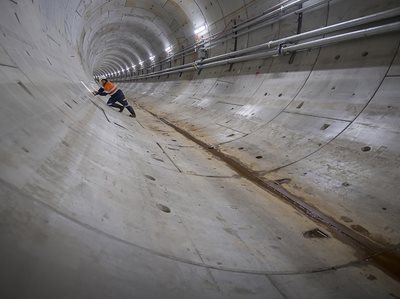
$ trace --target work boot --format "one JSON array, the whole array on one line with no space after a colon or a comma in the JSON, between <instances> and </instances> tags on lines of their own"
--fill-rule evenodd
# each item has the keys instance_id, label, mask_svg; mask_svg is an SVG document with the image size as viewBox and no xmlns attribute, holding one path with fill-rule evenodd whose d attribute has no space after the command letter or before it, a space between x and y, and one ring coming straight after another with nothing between
<instances>
[{"instance_id":1,"label":"work boot","mask_svg":"<svg viewBox=\"0 0 400 299\"><path fill-rule=\"evenodd\" d=\"M120 109L119 110L119 112L122 112L124 109L125 108L121 105L115 103L110 106Z\"/></svg>"},{"instance_id":2,"label":"work boot","mask_svg":"<svg viewBox=\"0 0 400 299\"><path fill-rule=\"evenodd\" d=\"M130 117L131 117L135 118L136 116L134 109L130 106L128 106L126 107L131 114Z\"/></svg>"}]
</instances>

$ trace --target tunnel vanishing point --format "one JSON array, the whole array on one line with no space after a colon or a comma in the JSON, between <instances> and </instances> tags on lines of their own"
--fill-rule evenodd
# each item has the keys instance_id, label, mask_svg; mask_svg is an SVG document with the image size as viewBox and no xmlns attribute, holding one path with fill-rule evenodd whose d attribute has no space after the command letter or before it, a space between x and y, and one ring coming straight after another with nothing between
<instances>
[{"instance_id":1,"label":"tunnel vanishing point","mask_svg":"<svg viewBox=\"0 0 400 299\"><path fill-rule=\"evenodd\" d=\"M400 0L1 0L0 5L0 282L0 299L150 298L228 298L303 299L336 298L400 299ZM91 91L99 89L98 78L108 78L121 89L137 114L137 119L106 105L108 97L93 96Z\"/></svg>"}]
</instances>

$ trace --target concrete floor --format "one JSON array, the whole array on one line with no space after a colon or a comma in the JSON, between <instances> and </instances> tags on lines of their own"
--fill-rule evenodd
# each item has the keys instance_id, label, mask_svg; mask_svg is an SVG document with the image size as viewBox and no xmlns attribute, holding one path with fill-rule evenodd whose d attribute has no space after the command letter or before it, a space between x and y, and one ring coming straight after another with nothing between
<instances>
[{"instance_id":1,"label":"concrete floor","mask_svg":"<svg viewBox=\"0 0 400 299\"><path fill-rule=\"evenodd\" d=\"M0 117L0 298L368 298L400 298L400 284L397 276L400 235L399 168L400 164L399 35L394 33L297 53L292 64L287 56L235 64L230 73L227 66L135 82L118 82L137 112L137 120L106 106L106 98L94 97L87 91L96 88L91 72L145 56L147 50L164 49L166 41L190 40L193 31L204 19L213 31L221 28L238 16L249 18L279 2L277 1L219 1L187 1L179 4L174 1L17 1L0 2L0 77L2 106ZM384 267L359 246L337 231L306 214L236 170L222 156L234 159L255 178L267 183L282 179L280 187L378 248L377 257L392 251L391 267ZM338 1L303 15L303 31L398 6L398 1ZM298 25L290 18L274 26L246 35L238 41L239 47L246 47L271 37L284 36ZM230 44L211 49L211 56L228 51ZM326 237L310 237L307 232L318 228ZM189 134L196 142L175 130L174 126ZM208 147L218 150L219 158Z\"/></svg>"}]
</instances>

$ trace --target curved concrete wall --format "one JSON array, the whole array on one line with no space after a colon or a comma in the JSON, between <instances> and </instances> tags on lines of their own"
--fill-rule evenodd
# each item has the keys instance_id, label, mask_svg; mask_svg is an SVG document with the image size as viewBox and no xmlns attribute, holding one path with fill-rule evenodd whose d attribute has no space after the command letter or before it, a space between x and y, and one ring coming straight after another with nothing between
<instances>
[{"instance_id":1,"label":"curved concrete wall","mask_svg":"<svg viewBox=\"0 0 400 299\"><path fill-rule=\"evenodd\" d=\"M83 1L19 1L3 1L0 5L0 70L2 107L0 120L1 214L0 252L3 259L0 276L6 286L0 292L6 298L126 298L276 298L392 298L400 295L399 285L378 268L364 261L366 255L351 244L340 242L333 232L241 177L227 165L142 109L138 109L138 122L105 107L104 99L92 97L87 89L97 88L92 79L92 72L115 71L145 59L151 54L161 58L168 44L180 49L194 42L193 30L204 23L213 34L232 27L233 22L255 17L280 1ZM129 100L156 114L239 162L256 176L266 180L286 179L283 188L389 251L400 242L399 161L399 33L392 33L273 58L218 67L134 82L119 83ZM303 13L302 32L398 6L398 1L361 0L343 1L337 0ZM239 49L296 33L297 16L240 37L237 43ZM317 227L330 238L308 240L303 233ZM225 53L233 48L232 40L211 49L210 56ZM172 65L183 64L182 59L176 59ZM185 58L186 62L196 59L193 55Z\"/></svg>"},{"instance_id":2,"label":"curved concrete wall","mask_svg":"<svg viewBox=\"0 0 400 299\"><path fill-rule=\"evenodd\" d=\"M128 84L124 86L140 103L184 128L198 138L219 147L223 152L239 160L248 167L267 179L291 178L291 182L287 186L291 191L337 219L379 242L395 244L399 243L399 234L397 183L400 173L395 165L400 148L400 142L397 131L399 120L396 116L397 78L395 57L399 47L399 35L387 35L365 40L359 40L297 54L291 63L290 56L234 65L230 73L227 66L218 69L205 70L199 75L188 75L177 90L177 76L164 84L152 83ZM334 1L327 7L305 13L303 26L309 30L390 8L399 3L386 1L377 6L375 1L363 2L360 10L348 10L349 2ZM278 38L290 35L297 22L293 19L267 34ZM265 41L265 33L248 38L255 44ZM371 151L363 152L364 147L370 147Z\"/></svg>"}]
</instances>

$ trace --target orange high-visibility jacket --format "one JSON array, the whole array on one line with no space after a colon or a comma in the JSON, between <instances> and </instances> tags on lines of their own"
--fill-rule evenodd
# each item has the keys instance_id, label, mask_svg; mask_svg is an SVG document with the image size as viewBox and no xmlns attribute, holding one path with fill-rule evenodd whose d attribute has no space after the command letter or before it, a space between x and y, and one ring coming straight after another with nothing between
<instances>
[{"instance_id":1,"label":"orange high-visibility jacket","mask_svg":"<svg viewBox=\"0 0 400 299\"><path fill-rule=\"evenodd\" d=\"M110 95L111 95L115 94L118 90L118 87L114 84L111 82L109 81L105 83L103 87L104 91Z\"/></svg>"}]
</instances>

